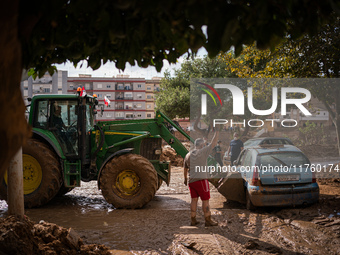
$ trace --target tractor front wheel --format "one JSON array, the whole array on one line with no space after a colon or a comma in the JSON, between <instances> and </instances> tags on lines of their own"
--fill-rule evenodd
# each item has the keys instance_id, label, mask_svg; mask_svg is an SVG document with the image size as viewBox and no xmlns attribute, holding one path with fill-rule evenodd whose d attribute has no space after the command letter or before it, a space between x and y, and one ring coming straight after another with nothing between
<instances>
[{"instance_id":1,"label":"tractor front wheel","mask_svg":"<svg viewBox=\"0 0 340 255\"><path fill-rule=\"evenodd\" d=\"M158 177L155 169L148 159L136 154L127 154L114 158L107 163L102 170L100 177L100 188L104 197L108 203L112 204L117 208L122 208L131 209L140 208L147 204L155 195L158 185Z\"/></svg>"},{"instance_id":2,"label":"tractor front wheel","mask_svg":"<svg viewBox=\"0 0 340 255\"><path fill-rule=\"evenodd\" d=\"M45 204L53 198L57 194L60 189L62 181L61 174L61 169L58 157L46 144L31 138L23 148L23 169L24 203L26 208L38 207ZM6 200L7 200L7 171L0 186L0 198Z\"/></svg>"}]
</instances>

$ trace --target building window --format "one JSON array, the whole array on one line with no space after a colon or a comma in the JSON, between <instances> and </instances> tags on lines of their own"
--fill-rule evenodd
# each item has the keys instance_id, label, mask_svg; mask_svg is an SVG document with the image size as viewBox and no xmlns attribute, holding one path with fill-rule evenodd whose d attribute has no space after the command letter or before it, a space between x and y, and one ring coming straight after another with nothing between
<instances>
[{"instance_id":1,"label":"building window","mask_svg":"<svg viewBox=\"0 0 340 255\"><path fill-rule=\"evenodd\" d=\"M142 94L137 94L137 98L140 99L142 99Z\"/></svg>"},{"instance_id":2,"label":"building window","mask_svg":"<svg viewBox=\"0 0 340 255\"><path fill-rule=\"evenodd\" d=\"M116 112L116 117L124 117L124 113L122 112Z\"/></svg>"},{"instance_id":3,"label":"building window","mask_svg":"<svg viewBox=\"0 0 340 255\"><path fill-rule=\"evenodd\" d=\"M150 118L152 117L151 114L147 114L147 117Z\"/></svg>"},{"instance_id":4,"label":"building window","mask_svg":"<svg viewBox=\"0 0 340 255\"><path fill-rule=\"evenodd\" d=\"M73 85L70 85L70 90L73 90Z\"/></svg>"},{"instance_id":5,"label":"building window","mask_svg":"<svg viewBox=\"0 0 340 255\"><path fill-rule=\"evenodd\" d=\"M151 109L151 104L147 104L147 109Z\"/></svg>"},{"instance_id":6,"label":"building window","mask_svg":"<svg viewBox=\"0 0 340 255\"><path fill-rule=\"evenodd\" d=\"M118 84L117 89L118 90L123 90L124 88L123 84Z\"/></svg>"},{"instance_id":7,"label":"building window","mask_svg":"<svg viewBox=\"0 0 340 255\"><path fill-rule=\"evenodd\" d=\"M88 90L90 89L90 84L88 83L85 84L85 89Z\"/></svg>"},{"instance_id":8,"label":"building window","mask_svg":"<svg viewBox=\"0 0 340 255\"><path fill-rule=\"evenodd\" d=\"M147 99L152 99L153 98L152 95L147 95Z\"/></svg>"},{"instance_id":9,"label":"building window","mask_svg":"<svg viewBox=\"0 0 340 255\"><path fill-rule=\"evenodd\" d=\"M111 98L111 94L106 94L107 99L108 98Z\"/></svg>"},{"instance_id":10,"label":"building window","mask_svg":"<svg viewBox=\"0 0 340 255\"><path fill-rule=\"evenodd\" d=\"M151 90L151 86L147 86L147 90Z\"/></svg>"},{"instance_id":11,"label":"building window","mask_svg":"<svg viewBox=\"0 0 340 255\"><path fill-rule=\"evenodd\" d=\"M137 117L140 118L143 116L140 114L138 114Z\"/></svg>"},{"instance_id":12,"label":"building window","mask_svg":"<svg viewBox=\"0 0 340 255\"><path fill-rule=\"evenodd\" d=\"M110 88L111 88L111 85L108 85L105 87Z\"/></svg>"},{"instance_id":13,"label":"building window","mask_svg":"<svg viewBox=\"0 0 340 255\"><path fill-rule=\"evenodd\" d=\"M142 106L142 104L137 104L136 106L137 108L141 108Z\"/></svg>"},{"instance_id":14,"label":"building window","mask_svg":"<svg viewBox=\"0 0 340 255\"><path fill-rule=\"evenodd\" d=\"M132 103L126 103L125 105L125 109L129 109L128 110L132 109Z\"/></svg>"},{"instance_id":15,"label":"building window","mask_svg":"<svg viewBox=\"0 0 340 255\"><path fill-rule=\"evenodd\" d=\"M97 84L97 88L101 88L100 89L102 88L102 84Z\"/></svg>"},{"instance_id":16,"label":"building window","mask_svg":"<svg viewBox=\"0 0 340 255\"><path fill-rule=\"evenodd\" d=\"M137 88L142 88L142 86L143 85L139 84L138 83Z\"/></svg>"},{"instance_id":17,"label":"building window","mask_svg":"<svg viewBox=\"0 0 340 255\"><path fill-rule=\"evenodd\" d=\"M50 93L50 88L44 88L44 93Z\"/></svg>"},{"instance_id":18,"label":"building window","mask_svg":"<svg viewBox=\"0 0 340 255\"><path fill-rule=\"evenodd\" d=\"M124 96L126 100L127 99L132 99L133 98L132 93L133 92L125 92Z\"/></svg>"},{"instance_id":19,"label":"building window","mask_svg":"<svg viewBox=\"0 0 340 255\"><path fill-rule=\"evenodd\" d=\"M102 98L102 94L97 94L98 98Z\"/></svg>"}]
</instances>

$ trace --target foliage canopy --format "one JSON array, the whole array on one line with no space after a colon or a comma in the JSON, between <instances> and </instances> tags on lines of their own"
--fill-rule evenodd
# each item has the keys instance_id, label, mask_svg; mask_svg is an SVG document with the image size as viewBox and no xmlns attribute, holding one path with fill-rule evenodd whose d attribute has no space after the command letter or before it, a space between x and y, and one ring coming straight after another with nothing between
<instances>
[{"instance_id":1,"label":"foliage canopy","mask_svg":"<svg viewBox=\"0 0 340 255\"><path fill-rule=\"evenodd\" d=\"M225 52L233 45L239 55L243 44L250 44L256 41L257 48L273 48L288 34L293 38L297 38L304 33L315 34L323 23L327 22L330 13L334 10L339 10L339 4L331 0L285 1L274 1L256 0L246 1L234 0L226 1L222 0L160 1L149 0L143 1L132 0L116 1L98 0L94 1L88 0L34 0L32 1L20 1L19 26L23 50L23 64L25 68L33 68L41 74L48 70L53 73L52 64L70 61L75 65L86 59L90 67L96 69L108 61L114 61L118 69L124 69L127 62L133 65L137 64L142 67L153 65L159 72L163 65L163 59L175 64L177 58L187 52L194 54L200 47L205 47L210 57L214 57L221 51ZM206 26L206 36L201 30Z\"/></svg>"}]
</instances>

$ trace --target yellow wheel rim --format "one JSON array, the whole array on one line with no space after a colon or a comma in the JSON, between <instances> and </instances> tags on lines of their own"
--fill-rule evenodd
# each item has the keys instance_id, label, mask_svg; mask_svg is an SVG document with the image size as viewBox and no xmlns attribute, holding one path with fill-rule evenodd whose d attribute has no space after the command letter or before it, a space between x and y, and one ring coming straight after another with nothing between
<instances>
[{"instance_id":1,"label":"yellow wheel rim","mask_svg":"<svg viewBox=\"0 0 340 255\"><path fill-rule=\"evenodd\" d=\"M42 170L40 165L38 161L33 157L29 155L25 154L23 154L23 175L24 195L25 195L29 194L33 192L40 186L42 179ZM7 170L4 177L4 179L7 186Z\"/></svg>"},{"instance_id":2,"label":"yellow wheel rim","mask_svg":"<svg viewBox=\"0 0 340 255\"><path fill-rule=\"evenodd\" d=\"M131 170L125 170L118 174L115 184L116 184L116 188L122 195L127 196L132 196L136 194L139 191L140 187L140 183L138 175L133 171Z\"/></svg>"}]
</instances>

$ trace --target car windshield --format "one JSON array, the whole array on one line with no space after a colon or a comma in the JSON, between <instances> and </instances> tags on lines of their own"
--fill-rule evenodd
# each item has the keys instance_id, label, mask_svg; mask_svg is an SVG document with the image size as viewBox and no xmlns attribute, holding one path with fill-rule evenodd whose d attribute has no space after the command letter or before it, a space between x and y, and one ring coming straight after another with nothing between
<instances>
[{"instance_id":1,"label":"car windshield","mask_svg":"<svg viewBox=\"0 0 340 255\"><path fill-rule=\"evenodd\" d=\"M302 153L298 152L283 152L275 153L277 152L273 153L270 153L259 155L259 165L274 166L272 167L279 166L294 166L294 165L298 166L306 164L309 164L309 160Z\"/></svg>"}]
</instances>

